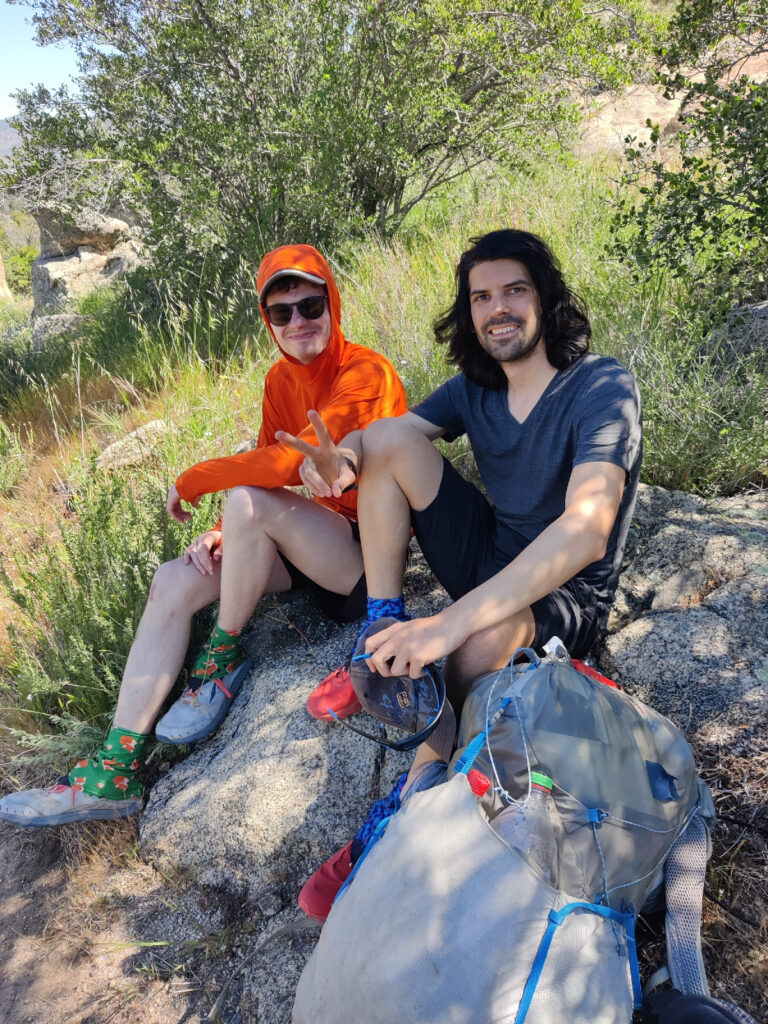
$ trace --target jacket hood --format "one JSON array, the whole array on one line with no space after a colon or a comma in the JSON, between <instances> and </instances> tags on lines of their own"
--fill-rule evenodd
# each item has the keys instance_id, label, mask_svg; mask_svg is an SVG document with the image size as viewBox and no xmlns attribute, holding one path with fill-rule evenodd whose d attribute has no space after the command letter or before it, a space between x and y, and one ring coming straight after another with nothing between
<instances>
[{"instance_id":1,"label":"jacket hood","mask_svg":"<svg viewBox=\"0 0 768 1024\"><path fill-rule=\"evenodd\" d=\"M293 270L321 279L326 285L331 323L331 335L326 349L308 364L303 364L280 348L273 330L264 312L264 306L260 301L260 311L270 333L285 359L294 367L297 374L308 382L314 379L328 367L338 365L346 340L341 329L341 307L339 291L329 266L324 258L314 247L304 244L282 246L266 254L260 264L257 276L257 289L260 296L268 282L276 275Z\"/></svg>"}]
</instances>

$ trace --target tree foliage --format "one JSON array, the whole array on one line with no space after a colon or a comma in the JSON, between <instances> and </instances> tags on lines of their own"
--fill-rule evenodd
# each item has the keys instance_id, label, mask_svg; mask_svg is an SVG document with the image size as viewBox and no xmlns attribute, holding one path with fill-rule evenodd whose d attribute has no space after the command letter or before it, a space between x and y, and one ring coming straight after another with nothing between
<instances>
[{"instance_id":1,"label":"tree foliage","mask_svg":"<svg viewBox=\"0 0 768 1024\"><path fill-rule=\"evenodd\" d=\"M581 0L361 0L176 0L9 0L32 7L40 43L67 41L78 51L81 73L78 94L39 88L17 94L21 113L15 124L24 139L4 177L6 186L25 191L29 205L131 209L144 225L147 240L161 262L218 251L238 255L260 253L271 243L296 239L328 242L363 226L373 225L384 235L396 230L413 206L455 176L488 160L513 164L541 158L572 122L578 89L622 82L641 43L629 6L618 17L603 5L596 14Z\"/></svg>"},{"instance_id":2,"label":"tree foliage","mask_svg":"<svg viewBox=\"0 0 768 1024\"><path fill-rule=\"evenodd\" d=\"M31 293L31 267L40 250L33 244L37 239L37 231L35 221L20 209L10 207L0 199L0 257L2 258L8 286L14 295L25 295Z\"/></svg>"},{"instance_id":3,"label":"tree foliage","mask_svg":"<svg viewBox=\"0 0 768 1024\"><path fill-rule=\"evenodd\" d=\"M21 248L12 250L4 254L0 246L0 252L3 256L7 283L12 293L19 295L27 295L31 293L31 272L32 264L39 254L38 250L32 246L22 246Z\"/></svg>"},{"instance_id":4,"label":"tree foliage","mask_svg":"<svg viewBox=\"0 0 768 1024\"><path fill-rule=\"evenodd\" d=\"M721 298L726 302L765 295L765 272L768 259L768 81L759 81L750 74L758 57L768 55L768 0L682 0L669 27L669 40L661 52L667 68L661 78L669 94L683 90L684 99L679 151L661 151L658 128L654 126L649 146L628 145L631 169L624 182L639 187L639 201L632 190L625 192L618 219L622 232L620 248L644 265L661 263L677 274L690 272L707 287L716 284Z\"/></svg>"}]
</instances>

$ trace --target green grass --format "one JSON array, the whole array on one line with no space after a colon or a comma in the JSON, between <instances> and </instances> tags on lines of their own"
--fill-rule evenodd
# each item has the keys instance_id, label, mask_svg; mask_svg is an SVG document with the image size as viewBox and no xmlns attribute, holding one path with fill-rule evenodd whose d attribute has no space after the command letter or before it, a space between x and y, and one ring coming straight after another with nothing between
<instances>
[{"instance_id":1,"label":"green grass","mask_svg":"<svg viewBox=\"0 0 768 1024\"><path fill-rule=\"evenodd\" d=\"M190 527L171 524L163 512L166 490L180 470L202 459L232 452L245 437L256 437L263 378L276 353L259 322L251 270L243 265L225 290L216 280L180 298L157 293L144 276L118 292L93 294L80 310L89 318L81 339L46 352L44 373L39 355L25 350L25 326L11 316L9 345L23 371L0 381L0 398L5 397L10 448L24 442L18 426L29 418L30 403L43 402L56 429L58 474L71 485L72 497L53 530L48 529L7 568L6 584L17 608L1 704L30 755L62 766L100 735L114 709L121 672L154 569L161 560L178 555L194 532L211 524L218 498L206 499ZM757 356L731 360L707 342L710 314L687 292L685 282L656 278L637 286L629 268L610 258L612 164L564 162L483 183L463 181L411 218L398 240L386 245L371 237L337 252L333 265L342 293L346 337L388 354L402 376L413 404L453 373L433 341L431 324L452 298L454 264L472 236L506 225L536 230L553 246L571 285L588 301L594 330L593 350L617 357L636 373L643 396L646 434L645 481L704 494L731 493L752 483L764 483L768 472L768 434L764 423L768 377ZM141 420L160 417L173 425L151 461L115 474L95 467L95 455L105 440L120 435L123 415L131 408ZM110 400L85 402L84 395L106 381ZM466 469L470 468L467 446L459 444L450 453Z\"/></svg>"},{"instance_id":2,"label":"green grass","mask_svg":"<svg viewBox=\"0 0 768 1024\"><path fill-rule=\"evenodd\" d=\"M761 356L730 358L708 344L711 311L686 291L685 282L657 276L640 285L633 279L633 270L607 255L611 240L611 164L550 165L528 178L499 179L485 194L465 186L446 196L443 205L409 226L405 236L388 247L373 240L344 265L343 289L347 336L385 352L400 370L411 402L430 392L452 371L432 341L431 321L451 300L455 261L472 236L506 225L534 230L547 240L560 260L568 282L588 303L593 330L592 350L617 358L636 373L644 407L646 443L643 478L646 482L706 495L729 494L768 478L768 431L764 417L768 399L768 374Z\"/></svg>"},{"instance_id":3,"label":"green grass","mask_svg":"<svg viewBox=\"0 0 768 1024\"><path fill-rule=\"evenodd\" d=\"M22 438L22 432L20 428L14 425L8 426L0 418L0 496L10 496L16 487L26 474L26 462ZM33 438L28 436L28 443L32 442Z\"/></svg>"}]
</instances>

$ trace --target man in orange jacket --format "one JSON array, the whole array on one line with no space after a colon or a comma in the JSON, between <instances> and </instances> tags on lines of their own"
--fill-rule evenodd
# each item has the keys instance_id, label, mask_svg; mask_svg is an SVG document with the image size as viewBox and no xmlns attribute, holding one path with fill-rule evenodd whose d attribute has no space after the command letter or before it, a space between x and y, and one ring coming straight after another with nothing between
<instances>
[{"instance_id":1,"label":"man in orange jacket","mask_svg":"<svg viewBox=\"0 0 768 1024\"><path fill-rule=\"evenodd\" d=\"M221 521L191 542L182 557L159 567L126 664L113 725L96 757L84 759L53 787L10 794L0 801L0 818L24 826L42 826L86 819L125 817L141 808L141 785L138 773L147 736L184 663L194 613L220 597L218 623L193 668L188 688L156 726L157 737L172 743L189 743L209 735L224 717L250 668L239 637L262 595L308 586L319 608L338 621L349 621L365 614L366 592L356 518L356 490L311 500L288 489L301 483L299 469L303 456L277 437L280 430L314 441L312 422L324 424L335 441L380 418L401 415L407 409L403 387L392 365L382 355L347 341L342 333L339 292L327 262L311 245L281 246L263 258L257 277L260 310L282 356L269 370L265 383L260 434L254 451L199 463L180 475L168 495L167 510L179 522L191 517L181 501L195 506L203 494L231 489Z\"/></svg>"}]
</instances>

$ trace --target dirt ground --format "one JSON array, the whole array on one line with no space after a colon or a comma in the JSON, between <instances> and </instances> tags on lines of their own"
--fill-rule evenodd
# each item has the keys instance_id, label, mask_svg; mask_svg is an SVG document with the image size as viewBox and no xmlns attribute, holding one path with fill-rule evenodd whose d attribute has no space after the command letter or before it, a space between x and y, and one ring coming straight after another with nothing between
<instances>
[{"instance_id":1,"label":"dirt ground","mask_svg":"<svg viewBox=\"0 0 768 1024\"><path fill-rule=\"evenodd\" d=\"M5 946L0 972L0 1019L6 1024L172 1024L198 1021L210 1011L223 982L235 968L231 927L223 927L197 898L193 886L179 886L179 880L164 878L136 856L138 835L135 824L119 822L69 826L59 829L22 830L0 824L0 928ZM240 1015L223 1015L222 1021L235 1024Z\"/></svg>"}]
</instances>

